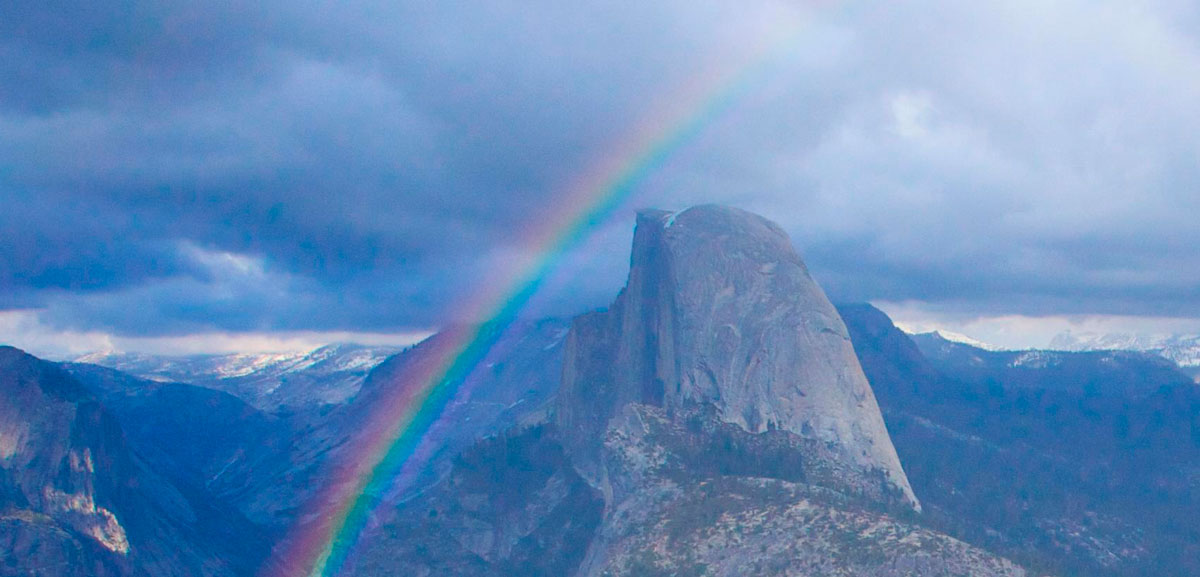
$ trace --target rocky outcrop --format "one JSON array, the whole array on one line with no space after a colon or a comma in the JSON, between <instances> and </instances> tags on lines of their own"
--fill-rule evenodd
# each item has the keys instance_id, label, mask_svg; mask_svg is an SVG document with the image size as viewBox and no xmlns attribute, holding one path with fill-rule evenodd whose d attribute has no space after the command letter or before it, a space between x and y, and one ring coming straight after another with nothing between
<instances>
[{"instance_id":1,"label":"rocky outcrop","mask_svg":"<svg viewBox=\"0 0 1200 577\"><path fill-rule=\"evenodd\" d=\"M734 425L699 421L694 414L682 422L667 415L663 408L631 403L609 429L605 442L614 484L624 484L593 539L589 554L575 575L593 577L789 575L887 577L927 576L1024 577L1028 573L1016 564L919 524L919 516L912 512L883 513L866 500L824 488L795 455L789 434L747 433Z\"/></svg>"},{"instance_id":2,"label":"rocky outcrop","mask_svg":"<svg viewBox=\"0 0 1200 577\"><path fill-rule=\"evenodd\" d=\"M0 347L0 472L0 575L84 575L229 576L250 573L266 551L265 541L244 519L198 494L177 486L155 471L149 469L128 446L119 423L80 383L55 364L42 361L10 347Z\"/></svg>"},{"instance_id":3,"label":"rocky outcrop","mask_svg":"<svg viewBox=\"0 0 1200 577\"><path fill-rule=\"evenodd\" d=\"M678 213L645 210L638 215L628 284L609 310L578 317L568 338L563 381L556 408L557 425L564 435L564 443L584 477L607 494L612 494L601 443L612 421L630 403L658 407L673 415L707 405L715 408L719 419L754 434L780 430L821 444L823 464L842 472L831 488L897 500L914 509L920 509L889 438L871 388L863 374L841 319L779 227L756 215L727 207L701 206Z\"/></svg>"},{"instance_id":4,"label":"rocky outcrop","mask_svg":"<svg viewBox=\"0 0 1200 577\"><path fill-rule=\"evenodd\" d=\"M760 217L729 208L699 207L677 214L652 211L640 214L628 284L611 308L575 319L563 350L563 380L550 422L508 431L480 442L454 461L453 472L415 497L384 509L357 555L347 562L347 574L375 577L390 574L503 576L516 574L574 577L743 575L1024 577L1025 569L928 526L896 456L872 392L855 357L842 321L779 229ZM416 356L379 371L380 382L396 382ZM530 358L519 346L506 353L514 359Z\"/></svg>"},{"instance_id":5,"label":"rocky outcrop","mask_svg":"<svg viewBox=\"0 0 1200 577\"><path fill-rule=\"evenodd\" d=\"M288 421L260 411L234 396L217 390L180 383L149 381L96 365L69 363L60 366L87 388L118 420L130 446L153 470L169 476L176 485L186 485L247 513L254 513L246 504L254 498L245 488L286 457L294 443Z\"/></svg>"},{"instance_id":6,"label":"rocky outcrop","mask_svg":"<svg viewBox=\"0 0 1200 577\"><path fill-rule=\"evenodd\" d=\"M900 577L925 576L1025 577L1027 573L1015 564L919 524L916 513L887 514L871 507L869 502L812 484L798 446L806 441L783 431L748 433L739 426L694 413L680 419L661 408L633 402L625 407L603 438L617 498L608 503L578 475L556 440L560 435L551 423L507 432L481 442L456 459L454 469L445 480L414 499L399 504L384 523L364 538L365 547L344 567L344 574L368 577L402 574L507 577L627 576L631 577L783 575Z\"/></svg>"}]
</instances>

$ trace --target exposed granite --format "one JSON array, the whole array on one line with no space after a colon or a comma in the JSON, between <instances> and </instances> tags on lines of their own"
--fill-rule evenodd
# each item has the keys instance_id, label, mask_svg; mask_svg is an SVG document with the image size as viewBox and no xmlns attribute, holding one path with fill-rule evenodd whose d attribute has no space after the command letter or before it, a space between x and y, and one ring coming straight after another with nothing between
<instances>
[{"instance_id":1,"label":"exposed granite","mask_svg":"<svg viewBox=\"0 0 1200 577\"><path fill-rule=\"evenodd\" d=\"M628 284L609 310L577 318L568 337L563 382L557 404L557 424L565 436L564 442L584 477L605 492L610 492L597 438L603 438L611 420L630 402L662 407L672 414L693 405L714 405L722 419L755 434L778 429L826 444L828 457L853 473L842 477L842 489L858 492L880 489L879 471L913 509L920 509L890 440L873 393L859 365L844 324L780 228L759 216L728 207L700 206L682 212L644 211L638 215Z\"/></svg>"}]
</instances>

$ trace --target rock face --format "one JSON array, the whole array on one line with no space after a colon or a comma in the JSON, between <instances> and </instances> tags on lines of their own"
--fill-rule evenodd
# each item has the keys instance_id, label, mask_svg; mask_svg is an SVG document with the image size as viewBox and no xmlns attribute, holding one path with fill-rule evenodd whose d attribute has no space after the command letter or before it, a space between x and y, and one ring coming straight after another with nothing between
<instances>
[{"instance_id":1,"label":"rock face","mask_svg":"<svg viewBox=\"0 0 1200 577\"><path fill-rule=\"evenodd\" d=\"M584 477L607 494L612 494L601 443L612 421L629 404L641 404L665 409L668 414L687 413L696 407L713 406L720 420L755 434L779 429L820 444L822 464L842 471L836 489L883 498L889 494L913 509L920 508L889 438L872 391L863 374L842 321L779 227L756 215L727 207L701 206L678 213L647 211L639 213L628 284L609 310L577 318L568 337L563 381L556 408L557 424L570 454Z\"/></svg>"},{"instance_id":2,"label":"rock face","mask_svg":"<svg viewBox=\"0 0 1200 577\"><path fill-rule=\"evenodd\" d=\"M454 460L452 473L414 498L396 503L346 566L347 574L371 577L400 573L418 575L629 577L740 575L1026 577L1022 567L927 527L888 436L873 395L855 357L844 325L778 228L757 216L729 208L698 207L677 215L654 211L639 215L629 283L610 310L576 318L562 348L563 381L548 422L533 419L479 443Z\"/></svg>"},{"instance_id":3,"label":"rock face","mask_svg":"<svg viewBox=\"0 0 1200 577\"><path fill-rule=\"evenodd\" d=\"M207 496L175 484L149 467L128 447L119 422L77 381L55 364L42 361L9 347L0 347L0 474L0 575L81 575L228 576L251 573L265 551L265 541L244 519L211 501Z\"/></svg>"},{"instance_id":4,"label":"rock face","mask_svg":"<svg viewBox=\"0 0 1200 577\"><path fill-rule=\"evenodd\" d=\"M62 368L86 387L118 420L130 446L153 470L169 476L176 485L187 485L249 515L256 513L246 504L255 497L247 489L266 472L278 468L296 442L286 420L260 411L234 396L217 390L180 383L149 381L96 365L82 364L61 364Z\"/></svg>"},{"instance_id":5,"label":"rock face","mask_svg":"<svg viewBox=\"0 0 1200 577\"><path fill-rule=\"evenodd\" d=\"M456 459L454 470L447 479L416 498L398 505L390 521L375 531L343 573L357 576L426 575L566 577L571 576L687 577L757 575L769 576L954 577L1025 577L1027 572L1010 562L913 522L881 513L833 491L799 481L803 475L785 432L747 433L737 425L708 421L701 426L668 418L663 409L635 403L628 406L603 442L614 458L614 478L627 485L625 499L609 503L579 476L559 445L553 423L514 430L483 441ZM713 452L724 452L725 458L711 459Z\"/></svg>"},{"instance_id":6,"label":"rock face","mask_svg":"<svg viewBox=\"0 0 1200 577\"><path fill-rule=\"evenodd\" d=\"M587 555L574 575L581 577L614 577L735 575L874 577L927 576L1026 577L1026 571L1013 563L918 524L922 516L910 511L883 512L877 502L830 488L829 474L838 464L827 457L804 449L805 440L784 431L749 433L737 425L691 415L681 420L658 407L635 403L626 406L605 435L605 458L615 496L608 501L604 519L593 538Z\"/></svg>"}]
</instances>

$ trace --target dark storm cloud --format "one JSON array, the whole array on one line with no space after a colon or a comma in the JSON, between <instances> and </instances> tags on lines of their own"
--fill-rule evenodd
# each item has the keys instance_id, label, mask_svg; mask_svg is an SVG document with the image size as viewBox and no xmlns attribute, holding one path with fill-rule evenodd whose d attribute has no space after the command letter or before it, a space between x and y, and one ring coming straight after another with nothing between
<instances>
[{"instance_id":1,"label":"dark storm cloud","mask_svg":"<svg viewBox=\"0 0 1200 577\"><path fill-rule=\"evenodd\" d=\"M1198 172L1200 61L1188 6L1149 5L1132 12L1115 4L870 6L849 2L827 8L787 3L666 2L620 8L604 3L211 2L153 2L16 2L0 10L0 308L41 308L49 325L136 335L218 330L393 329L442 323L495 263L518 249L523 228L556 211L558 191L634 129L641 118L715 64L740 62L760 36L785 28L802 31L790 53L646 183L636 202L674 207L703 202L733 203L777 219L791 232L820 280L838 298L953 302L982 311L1188 314L1200 305ZM605 302L621 283L632 220L627 211L563 264L537 310L564 313Z\"/></svg>"}]
</instances>

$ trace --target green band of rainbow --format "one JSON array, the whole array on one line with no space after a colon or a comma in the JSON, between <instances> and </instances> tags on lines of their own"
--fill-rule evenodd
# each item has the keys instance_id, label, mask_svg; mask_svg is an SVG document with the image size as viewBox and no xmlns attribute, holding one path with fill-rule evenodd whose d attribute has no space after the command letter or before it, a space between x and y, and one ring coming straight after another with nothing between
<instances>
[{"instance_id":1,"label":"green band of rainbow","mask_svg":"<svg viewBox=\"0 0 1200 577\"><path fill-rule=\"evenodd\" d=\"M423 437L454 397L459 386L523 308L565 254L581 243L596 226L609 220L626 203L642 183L672 155L720 117L760 79L782 52L777 45L754 58L751 65L705 75L664 113L653 115L608 161L598 165L563 195L563 205L554 218L538 225L523 243L537 258L510 268L484 285L477 296L457 309L486 322L478 326L450 328L429 343L436 362L415 371L378 407L360 439L348 466L333 474L324 493L315 502L316 510L289 541L273 570L290 577L301 575L320 577L336 575L398 472L412 459ZM787 40L797 36L793 22Z\"/></svg>"}]
</instances>

